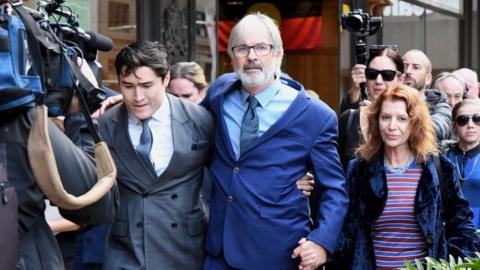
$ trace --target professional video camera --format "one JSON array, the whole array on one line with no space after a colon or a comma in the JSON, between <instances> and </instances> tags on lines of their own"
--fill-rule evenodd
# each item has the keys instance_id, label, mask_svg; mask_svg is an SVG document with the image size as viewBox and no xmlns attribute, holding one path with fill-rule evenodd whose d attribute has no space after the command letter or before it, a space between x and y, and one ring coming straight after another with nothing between
<instances>
[{"instance_id":1,"label":"professional video camera","mask_svg":"<svg viewBox=\"0 0 480 270\"><path fill-rule=\"evenodd\" d=\"M360 9L356 9L351 12L346 14L341 14L341 23L342 27L352 33L356 35L356 42L355 46L356 52L356 59L358 64L366 64L367 58L367 46L365 40L365 36L370 36L377 33L381 29L382 25L382 18L380 17L371 16L367 13L365 13ZM361 92L361 99L367 99L367 96L365 88L365 83L360 84Z\"/></svg>"},{"instance_id":2,"label":"professional video camera","mask_svg":"<svg viewBox=\"0 0 480 270\"><path fill-rule=\"evenodd\" d=\"M64 115L65 111L69 108L74 92L76 80L79 80L74 72L72 67L65 58L69 57L72 62L76 64L78 60L85 61L90 67L94 73L98 83L101 81L101 65L95 60L98 50L103 51L108 51L113 47L113 43L111 39L98 33L91 32L87 32L80 28L78 20L79 16L68 7L63 5L64 0L42 0L37 3L36 10L28 9L29 13L34 20L40 27L42 33L36 35L36 40L44 45L40 46L41 56L40 62L43 68L43 74L37 74L43 78L46 95L45 102L48 108L50 116L59 116ZM92 112L98 108L100 104L106 97L105 92L99 87L78 87L83 93L89 111ZM12 5L21 5L23 1L15 0L8 0L8 2ZM7 0L1 0L4 4ZM29 59L33 62L36 59Z\"/></svg>"},{"instance_id":3,"label":"professional video camera","mask_svg":"<svg viewBox=\"0 0 480 270\"><path fill-rule=\"evenodd\" d=\"M21 0L0 0L0 66L0 125L19 127L21 133L5 133L14 136L28 132L28 139L17 144L23 147L26 143L26 153L20 151L28 160L28 166L42 192L53 204L63 209L74 210L82 208L96 202L106 194L114 185L116 177L116 168L106 143L102 141L90 114L106 96L86 64L94 64L97 50L110 50L113 42L107 37L91 32L86 32L78 27L78 16L72 12L70 8L62 6L63 0L39 1L36 10L24 6ZM68 138L57 131L50 133L52 125L47 116L64 115L72 100L73 93L77 96L86 125L94 142L93 149L95 160L97 182L84 194L72 194L68 191L75 191L72 186L64 183L73 183L71 176L67 178L60 172L56 158L55 145L68 150L61 157L72 153L73 145L52 143L52 140L58 139L66 142ZM73 162L73 167L88 165L82 163L83 158L78 157L78 162ZM94 179L85 173L85 181ZM66 19L66 23L60 22ZM20 139L24 139L23 134Z\"/></svg>"}]
</instances>

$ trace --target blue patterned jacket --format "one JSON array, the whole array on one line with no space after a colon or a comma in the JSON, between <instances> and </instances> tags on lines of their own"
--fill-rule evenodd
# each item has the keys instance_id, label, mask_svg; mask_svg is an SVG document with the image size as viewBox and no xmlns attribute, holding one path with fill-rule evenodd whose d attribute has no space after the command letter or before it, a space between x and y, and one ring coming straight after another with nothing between
<instances>
[{"instance_id":1,"label":"blue patterned jacket","mask_svg":"<svg viewBox=\"0 0 480 270\"><path fill-rule=\"evenodd\" d=\"M445 195L447 202L442 205L442 194L440 190L439 179L433 158L429 160L423 167L423 171L418 185L414 208L416 218L427 243L428 247L427 253L430 258L447 258L449 254L455 256L472 257L478 249L479 239L475 232L475 228L472 222L473 215L468 203L462 193L458 176L451 162L441 155L440 163L444 173L444 179L447 183ZM347 175L347 181L350 200L349 210L346 217L342 232L337 245L332 269L375 269L375 259L372 238L372 225L382 212L386 201L388 192L383 164L383 154L373 159L369 164L363 160L357 159L351 161L349 167ZM445 204L448 209L443 209Z\"/></svg>"}]
</instances>

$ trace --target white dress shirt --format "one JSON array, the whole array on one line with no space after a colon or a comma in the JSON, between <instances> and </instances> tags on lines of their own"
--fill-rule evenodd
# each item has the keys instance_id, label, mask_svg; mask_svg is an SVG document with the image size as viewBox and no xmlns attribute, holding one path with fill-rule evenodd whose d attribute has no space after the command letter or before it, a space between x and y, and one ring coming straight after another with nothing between
<instances>
[{"instance_id":1,"label":"white dress shirt","mask_svg":"<svg viewBox=\"0 0 480 270\"><path fill-rule=\"evenodd\" d=\"M148 123L152 133L152 140L153 138L152 147L150 153L150 158L154 166L157 176L160 176L166 169L172 157L174 149L171 122L171 116L170 105L166 94L163 99L164 101L160 107L152 116L152 118ZM135 149L139 145L140 137L142 130L142 122L129 113L128 128L130 138Z\"/></svg>"}]
</instances>

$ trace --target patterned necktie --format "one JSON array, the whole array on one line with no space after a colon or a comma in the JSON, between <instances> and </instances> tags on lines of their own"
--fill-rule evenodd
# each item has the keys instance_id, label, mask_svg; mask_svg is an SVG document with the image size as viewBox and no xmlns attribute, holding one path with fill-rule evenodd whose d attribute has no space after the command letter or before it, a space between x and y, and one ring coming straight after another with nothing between
<instances>
[{"instance_id":1,"label":"patterned necktie","mask_svg":"<svg viewBox=\"0 0 480 270\"><path fill-rule=\"evenodd\" d=\"M136 148L136 151L138 154L142 159L147 167L153 171L155 171L152 163L150 159L150 151L152 147L152 140L153 142L151 130L148 125L148 123L151 119L150 117L149 119L143 120L142 123L142 132L140 136L140 140L139 144Z\"/></svg>"},{"instance_id":2,"label":"patterned necktie","mask_svg":"<svg viewBox=\"0 0 480 270\"><path fill-rule=\"evenodd\" d=\"M243 117L241 126L240 141L240 153L243 153L248 147L252 143L258 138L259 120L258 116L256 112L256 108L258 105L258 100L254 96L250 95L247 99L248 103L248 107Z\"/></svg>"}]
</instances>

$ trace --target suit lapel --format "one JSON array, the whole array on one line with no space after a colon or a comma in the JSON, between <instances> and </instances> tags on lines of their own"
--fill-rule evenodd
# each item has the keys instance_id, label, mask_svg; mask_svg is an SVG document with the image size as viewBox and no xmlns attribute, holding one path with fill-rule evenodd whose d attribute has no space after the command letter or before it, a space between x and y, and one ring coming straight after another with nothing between
<instances>
[{"instance_id":1,"label":"suit lapel","mask_svg":"<svg viewBox=\"0 0 480 270\"><path fill-rule=\"evenodd\" d=\"M121 105L119 109L119 113L111 120L113 123L113 127L111 136L113 141L113 146L118 154L123 165L129 172L137 178L143 187L147 186L151 183L153 178L157 178L153 174L150 169L148 169L142 160L138 155L135 150L130 139L128 129L128 116L127 111L125 105Z\"/></svg>"},{"instance_id":2,"label":"suit lapel","mask_svg":"<svg viewBox=\"0 0 480 270\"><path fill-rule=\"evenodd\" d=\"M223 116L224 114L224 110L223 106L225 98L225 95L231 91L235 91L240 89L241 85L240 80L237 80L222 93L218 95L217 102L214 102L213 105L216 110L217 114L217 121L221 126L220 132L222 132L221 136L223 139L222 141L223 145L222 149L227 149L229 155L234 162L236 159L232 146L232 144L225 120Z\"/></svg>"},{"instance_id":3,"label":"suit lapel","mask_svg":"<svg viewBox=\"0 0 480 270\"><path fill-rule=\"evenodd\" d=\"M148 189L150 190L163 183L167 180L181 174L184 169L183 165L188 156L191 149L193 130L193 122L188 117L180 101L167 93L167 97L170 103L171 115L171 125L174 151L170 161L164 172L159 176L158 180L151 184Z\"/></svg>"}]
</instances>

